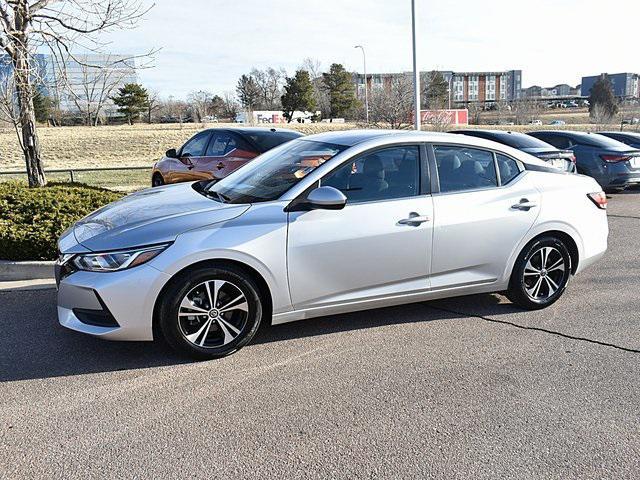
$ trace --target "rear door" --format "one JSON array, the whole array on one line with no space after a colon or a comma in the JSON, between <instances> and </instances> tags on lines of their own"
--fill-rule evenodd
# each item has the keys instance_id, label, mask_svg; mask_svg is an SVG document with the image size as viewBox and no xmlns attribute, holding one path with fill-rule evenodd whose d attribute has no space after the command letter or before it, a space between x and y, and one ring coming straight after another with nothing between
<instances>
[{"instance_id":1,"label":"rear door","mask_svg":"<svg viewBox=\"0 0 640 480\"><path fill-rule=\"evenodd\" d=\"M541 195L535 187L520 162L510 157L489 150L452 145L433 145L430 149L430 159L437 173L434 197L433 251L431 269L431 284L433 290L492 283L501 277L509 259L518 244L535 222L540 210Z\"/></svg>"},{"instance_id":2,"label":"rear door","mask_svg":"<svg viewBox=\"0 0 640 480\"><path fill-rule=\"evenodd\" d=\"M205 155L197 164L196 169L203 174L209 175L213 178L219 179L224 177L257 156L255 149L250 146L242 137L234 133L221 131L214 134L207 148Z\"/></svg>"}]
</instances>

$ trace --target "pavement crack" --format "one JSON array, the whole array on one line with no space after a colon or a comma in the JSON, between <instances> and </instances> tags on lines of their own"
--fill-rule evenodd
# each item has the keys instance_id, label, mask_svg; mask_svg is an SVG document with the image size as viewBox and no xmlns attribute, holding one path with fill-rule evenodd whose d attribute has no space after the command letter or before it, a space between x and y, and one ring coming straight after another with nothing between
<instances>
[{"instance_id":1,"label":"pavement crack","mask_svg":"<svg viewBox=\"0 0 640 480\"><path fill-rule=\"evenodd\" d=\"M444 312L476 318L489 322L501 324L514 327L519 329L536 331L564 338L612 348L631 353L640 353L640 350L620 346L615 344L587 338L575 336L539 327L524 326L516 323L504 320L500 320L486 316L470 314L450 309L428 305L430 308Z\"/></svg>"},{"instance_id":2,"label":"pavement crack","mask_svg":"<svg viewBox=\"0 0 640 480\"><path fill-rule=\"evenodd\" d=\"M631 219L635 219L640 220L640 217L636 216L622 215L613 214L609 214L606 216L616 218Z\"/></svg>"}]
</instances>

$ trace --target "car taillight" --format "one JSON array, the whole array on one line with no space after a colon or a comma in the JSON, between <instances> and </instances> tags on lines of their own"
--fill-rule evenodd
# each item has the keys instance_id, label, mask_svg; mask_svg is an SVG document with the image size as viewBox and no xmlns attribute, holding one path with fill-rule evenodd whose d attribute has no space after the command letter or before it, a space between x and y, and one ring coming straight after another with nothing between
<instances>
[{"instance_id":1,"label":"car taillight","mask_svg":"<svg viewBox=\"0 0 640 480\"><path fill-rule=\"evenodd\" d=\"M631 159L632 158L628 155L600 155L603 160L610 163L616 163L626 161Z\"/></svg>"},{"instance_id":2,"label":"car taillight","mask_svg":"<svg viewBox=\"0 0 640 480\"><path fill-rule=\"evenodd\" d=\"M577 160L575 155L571 155L569 158L569 159L572 163L576 164Z\"/></svg>"},{"instance_id":3,"label":"car taillight","mask_svg":"<svg viewBox=\"0 0 640 480\"><path fill-rule=\"evenodd\" d=\"M607 205L608 201L606 195L603 191L599 191L601 192L596 192L587 194L587 195L592 202L599 208L604 210L607 209Z\"/></svg>"}]
</instances>

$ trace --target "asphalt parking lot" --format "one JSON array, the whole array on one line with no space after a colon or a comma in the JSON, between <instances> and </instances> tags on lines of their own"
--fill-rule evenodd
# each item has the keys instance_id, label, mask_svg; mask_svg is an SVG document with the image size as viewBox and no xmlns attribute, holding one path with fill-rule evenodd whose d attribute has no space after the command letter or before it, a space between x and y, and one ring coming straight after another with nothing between
<instances>
[{"instance_id":1,"label":"asphalt parking lot","mask_svg":"<svg viewBox=\"0 0 640 480\"><path fill-rule=\"evenodd\" d=\"M54 290L0 292L0 477L5 478L448 478L638 478L640 469L640 190L614 195L610 202L610 248L603 261L574 279L563 299L545 311L523 313L498 295L482 295L337 316L262 329L254 343L231 357L212 362L189 363L158 344L105 342L65 330L56 322Z\"/></svg>"}]
</instances>

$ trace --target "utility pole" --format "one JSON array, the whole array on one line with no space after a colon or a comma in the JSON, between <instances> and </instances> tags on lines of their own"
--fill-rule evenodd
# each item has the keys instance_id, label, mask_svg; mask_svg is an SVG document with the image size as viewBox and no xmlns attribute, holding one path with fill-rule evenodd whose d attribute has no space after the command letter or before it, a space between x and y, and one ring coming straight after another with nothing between
<instances>
[{"instance_id":1,"label":"utility pole","mask_svg":"<svg viewBox=\"0 0 640 480\"><path fill-rule=\"evenodd\" d=\"M366 56L365 51L363 46L358 45L353 48L359 49L358 48L362 50L363 59L364 79L364 89L365 105L366 123L369 124L369 113L368 96L367 79L366 60Z\"/></svg>"},{"instance_id":2,"label":"utility pole","mask_svg":"<svg viewBox=\"0 0 640 480\"><path fill-rule=\"evenodd\" d=\"M413 57L414 90L414 104L415 130L421 130L420 88L420 80L417 62L416 32L416 0L411 0L412 20L412 35Z\"/></svg>"}]
</instances>

